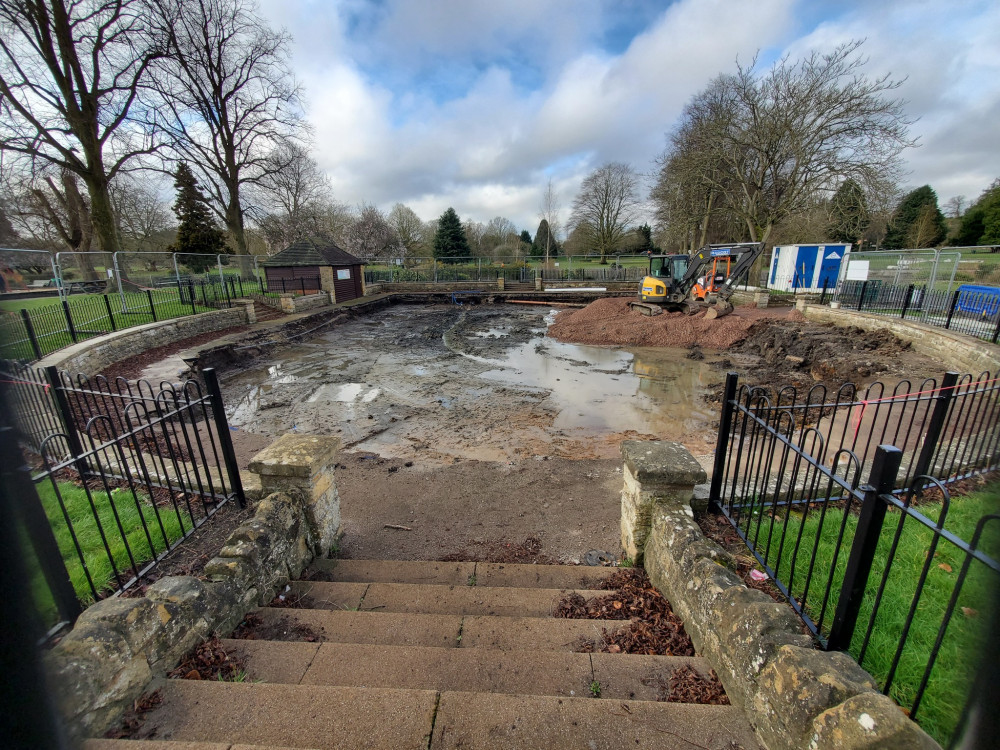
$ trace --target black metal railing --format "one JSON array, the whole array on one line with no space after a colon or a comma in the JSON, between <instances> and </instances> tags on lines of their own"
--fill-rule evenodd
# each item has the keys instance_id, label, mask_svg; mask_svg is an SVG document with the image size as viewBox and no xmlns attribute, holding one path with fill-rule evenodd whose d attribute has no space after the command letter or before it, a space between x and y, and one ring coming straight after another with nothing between
<instances>
[{"instance_id":1,"label":"black metal railing","mask_svg":"<svg viewBox=\"0 0 1000 750\"><path fill-rule=\"evenodd\" d=\"M73 622L83 603L130 589L180 543L233 499L243 508L245 499L217 379L213 370L204 370L204 386L193 380L178 386L117 379L74 377L50 367L43 373L22 367L20 389L33 387L46 396L12 404L14 415L27 406L48 411L38 424L51 431L38 444L38 457L33 475L35 496L22 498L23 512L33 523L26 524L42 576L37 585L49 622Z\"/></svg>"},{"instance_id":2,"label":"black metal railing","mask_svg":"<svg viewBox=\"0 0 1000 750\"><path fill-rule=\"evenodd\" d=\"M735 373L727 378L710 497L814 637L826 648L847 650L876 677L881 687L916 718L932 677L941 683L940 670L974 669L975 638L965 632L972 599L986 610L992 588L1000 583L1000 514L985 511L953 528L948 482L997 469L1000 450L1000 387L988 372L977 378L949 373L941 379L914 384L904 380L890 391L880 383L868 387L860 398L856 386L846 383L830 400L822 386L811 389L801 401L795 388L771 390L739 386ZM926 720L940 739L953 731L957 716L941 718L935 708ZM992 554L982 543L991 531Z\"/></svg>"},{"instance_id":3,"label":"black metal railing","mask_svg":"<svg viewBox=\"0 0 1000 750\"><path fill-rule=\"evenodd\" d=\"M916 321L970 335L997 343L1000 338L1000 288L977 286L964 286L953 291L929 289L919 285L896 285L877 280L842 282L835 298L843 308Z\"/></svg>"},{"instance_id":4,"label":"black metal railing","mask_svg":"<svg viewBox=\"0 0 1000 750\"><path fill-rule=\"evenodd\" d=\"M0 359L24 362L34 361L62 348L87 339L139 325L230 307L234 299L249 297L275 298L281 294L311 294L321 289L321 277L266 280L257 277L246 279L233 275L222 279L166 278L162 287L118 294L75 295L64 300L40 307L0 314Z\"/></svg>"}]
</instances>

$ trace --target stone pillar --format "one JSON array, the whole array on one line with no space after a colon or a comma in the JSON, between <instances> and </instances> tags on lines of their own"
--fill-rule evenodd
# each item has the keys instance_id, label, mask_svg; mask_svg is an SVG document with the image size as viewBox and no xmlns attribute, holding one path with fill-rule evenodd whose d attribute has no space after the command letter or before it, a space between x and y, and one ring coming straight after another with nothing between
<instances>
[{"instance_id":1,"label":"stone pillar","mask_svg":"<svg viewBox=\"0 0 1000 750\"><path fill-rule=\"evenodd\" d=\"M361 283L361 296L363 297L368 295L368 291L367 286L365 280L365 269L364 265L361 265L359 270ZM334 296L331 294L331 300L335 302Z\"/></svg>"},{"instance_id":2,"label":"stone pillar","mask_svg":"<svg viewBox=\"0 0 1000 750\"><path fill-rule=\"evenodd\" d=\"M543 291L543 278L539 275L535 277L535 291Z\"/></svg>"},{"instance_id":3,"label":"stone pillar","mask_svg":"<svg viewBox=\"0 0 1000 750\"><path fill-rule=\"evenodd\" d=\"M328 266L319 266L320 278L320 288L324 291L332 293L334 288L334 272L332 267Z\"/></svg>"},{"instance_id":4,"label":"stone pillar","mask_svg":"<svg viewBox=\"0 0 1000 750\"><path fill-rule=\"evenodd\" d=\"M800 311L805 311L808 304L808 300L803 297L797 299L795 304L795 308Z\"/></svg>"},{"instance_id":5,"label":"stone pillar","mask_svg":"<svg viewBox=\"0 0 1000 750\"><path fill-rule=\"evenodd\" d=\"M621 543L624 556L632 558L636 565L641 565L648 536L651 528L653 511L659 505L684 506L690 511L695 485L705 483L707 476L704 470L682 444L669 441L626 441L620 446L624 462L624 484L621 500Z\"/></svg>"},{"instance_id":6,"label":"stone pillar","mask_svg":"<svg viewBox=\"0 0 1000 750\"><path fill-rule=\"evenodd\" d=\"M289 293L284 293L279 296L280 309L285 313L288 314L295 312L295 302L294 295Z\"/></svg>"},{"instance_id":7,"label":"stone pillar","mask_svg":"<svg viewBox=\"0 0 1000 750\"><path fill-rule=\"evenodd\" d=\"M305 499L306 520L313 534L315 556L326 556L336 545L341 535L341 519L339 495L335 484L334 473L340 442L338 438L286 434L256 455L249 464L249 469L260 476L263 495L268 495L275 492L296 492Z\"/></svg>"},{"instance_id":8,"label":"stone pillar","mask_svg":"<svg viewBox=\"0 0 1000 750\"><path fill-rule=\"evenodd\" d=\"M769 302L769 292L765 291L758 291L754 293L753 299L755 307L763 309L767 309Z\"/></svg>"},{"instance_id":9,"label":"stone pillar","mask_svg":"<svg viewBox=\"0 0 1000 750\"><path fill-rule=\"evenodd\" d=\"M505 291L505 278L502 276L497 276L497 290L501 292Z\"/></svg>"},{"instance_id":10,"label":"stone pillar","mask_svg":"<svg viewBox=\"0 0 1000 750\"><path fill-rule=\"evenodd\" d=\"M247 324L253 324L257 322L254 303L253 300L245 299L240 299L235 302L243 307L244 318Z\"/></svg>"}]
</instances>

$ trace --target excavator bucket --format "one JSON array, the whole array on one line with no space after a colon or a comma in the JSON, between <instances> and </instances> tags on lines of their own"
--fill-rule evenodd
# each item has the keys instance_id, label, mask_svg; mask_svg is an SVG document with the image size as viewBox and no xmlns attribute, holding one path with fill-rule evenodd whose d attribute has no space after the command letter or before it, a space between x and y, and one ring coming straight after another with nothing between
<instances>
[{"instance_id":1,"label":"excavator bucket","mask_svg":"<svg viewBox=\"0 0 1000 750\"><path fill-rule=\"evenodd\" d=\"M705 316L707 320L712 320L732 313L734 309L733 305L724 300L718 300L717 302L709 307Z\"/></svg>"}]
</instances>

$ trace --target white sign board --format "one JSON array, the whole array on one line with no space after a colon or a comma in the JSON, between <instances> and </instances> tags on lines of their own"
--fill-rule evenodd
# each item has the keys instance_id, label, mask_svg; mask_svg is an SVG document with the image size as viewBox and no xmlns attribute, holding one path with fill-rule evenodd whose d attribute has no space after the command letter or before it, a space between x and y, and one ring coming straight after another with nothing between
<instances>
[{"instance_id":1,"label":"white sign board","mask_svg":"<svg viewBox=\"0 0 1000 750\"><path fill-rule=\"evenodd\" d=\"M351 278L350 269L337 269L337 280L346 280Z\"/></svg>"},{"instance_id":2,"label":"white sign board","mask_svg":"<svg viewBox=\"0 0 1000 750\"><path fill-rule=\"evenodd\" d=\"M851 281L867 281L869 272L869 260L850 260L848 266L846 274L846 280Z\"/></svg>"}]
</instances>

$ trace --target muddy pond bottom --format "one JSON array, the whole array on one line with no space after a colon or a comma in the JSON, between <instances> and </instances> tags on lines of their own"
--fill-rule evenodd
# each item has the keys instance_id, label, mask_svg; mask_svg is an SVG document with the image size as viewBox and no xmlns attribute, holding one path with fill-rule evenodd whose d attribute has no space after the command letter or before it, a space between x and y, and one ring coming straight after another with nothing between
<instances>
[{"instance_id":1,"label":"muddy pond bottom","mask_svg":"<svg viewBox=\"0 0 1000 750\"><path fill-rule=\"evenodd\" d=\"M681 441L697 456L712 451L717 414L703 403L704 391L722 381L710 362L686 360L684 350L662 348L630 349L565 344L544 336L555 310L507 306L396 306L367 319L349 322L280 352L280 356L257 367L226 374L223 384L232 427L274 438L287 432L338 436L346 449L411 460L422 466L449 464L459 460L518 461L556 457L583 459L617 457L622 439L665 439Z\"/></svg>"}]
</instances>

